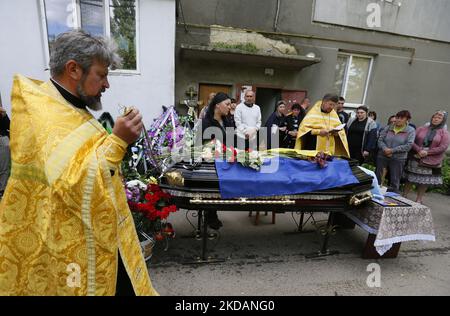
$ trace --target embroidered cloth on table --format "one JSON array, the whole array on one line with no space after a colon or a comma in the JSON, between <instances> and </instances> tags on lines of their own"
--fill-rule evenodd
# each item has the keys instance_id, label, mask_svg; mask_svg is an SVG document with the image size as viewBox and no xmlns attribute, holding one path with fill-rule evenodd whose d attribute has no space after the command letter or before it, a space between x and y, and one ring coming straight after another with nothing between
<instances>
[{"instance_id":1,"label":"embroidered cloth on table","mask_svg":"<svg viewBox=\"0 0 450 316\"><path fill-rule=\"evenodd\" d=\"M400 201L400 204L405 203L410 205L390 206L384 206L372 201L367 207L344 213L359 226L368 232L377 236L374 245L378 253L382 255L390 249L394 243L417 240L430 241L435 241L435 235L431 211L427 206L419 204L399 196L392 199Z\"/></svg>"}]
</instances>

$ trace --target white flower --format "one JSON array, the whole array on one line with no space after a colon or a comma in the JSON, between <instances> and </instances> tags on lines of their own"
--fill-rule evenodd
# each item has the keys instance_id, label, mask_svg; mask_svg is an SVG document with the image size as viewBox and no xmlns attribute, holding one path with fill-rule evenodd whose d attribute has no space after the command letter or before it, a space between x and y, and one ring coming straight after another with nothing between
<instances>
[{"instance_id":1,"label":"white flower","mask_svg":"<svg viewBox=\"0 0 450 316\"><path fill-rule=\"evenodd\" d=\"M212 150L210 147L206 147L206 149L205 147L202 153L202 158L207 159L212 159L213 155Z\"/></svg>"},{"instance_id":2,"label":"white flower","mask_svg":"<svg viewBox=\"0 0 450 316\"><path fill-rule=\"evenodd\" d=\"M223 148L222 144L219 140L215 140L215 151L219 153L220 154L224 153L223 152Z\"/></svg>"},{"instance_id":3,"label":"white flower","mask_svg":"<svg viewBox=\"0 0 450 316\"><path fill-rule=\"evenodd\" d=\"M251 160L255 160L259 158L259 154L258 151L252 151L249 153L249 157Z\"/></svg>"},{"instance_id":4,"label":"white flower","mask_svg":"<svg viewBox=\"0 0 450 316\"><path fill-rule=\"evenodd\" d=\"M140 190L146 190L147 186L146 184L139 180L131 180L126 183L126 187L128 188L132 188L139 187Z\"/></svg>"}]
</instances>

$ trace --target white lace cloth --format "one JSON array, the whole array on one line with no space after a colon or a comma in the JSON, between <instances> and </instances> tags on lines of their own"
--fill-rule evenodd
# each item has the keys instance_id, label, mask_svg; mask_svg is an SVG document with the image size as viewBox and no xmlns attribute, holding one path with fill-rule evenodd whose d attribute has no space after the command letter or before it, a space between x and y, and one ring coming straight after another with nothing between
<instances>
[{"instance_id":1,"label":"white lace cloth","mask_svg":"<svg viewBox=\"0 0 450 316\"><path fill-rule=\"evenodd\" d=\"M435 241L435 235L431 211L427 206L416 203L399 196L394 198L412 206L383 206L374 202L370 202L367 207L346 213L347 216L363 229L372 234L376 234L376 238L374 245L378 253L382 255L390 249L394 243L417 240L430 241Z\"/></svg>"}]
</instances>

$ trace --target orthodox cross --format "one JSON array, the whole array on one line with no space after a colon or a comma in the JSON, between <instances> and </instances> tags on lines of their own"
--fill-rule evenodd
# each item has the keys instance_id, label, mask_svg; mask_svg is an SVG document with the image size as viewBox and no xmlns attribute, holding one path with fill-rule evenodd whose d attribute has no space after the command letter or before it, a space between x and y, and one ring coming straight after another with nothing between
<instances>
[{"instance_id":1,"label":"orthodox cross","mask_svg":"<svg viewBox=\"0 0 450 316\"><path fill-rule=\"evenodd\" d=\"M189 87L189 89L185 92L188 97L189 95L189 99L191 100L195 99L194 98L197 94L197 93L193 87L191 87L193 86Z\"/></svg>"}]
</instances>

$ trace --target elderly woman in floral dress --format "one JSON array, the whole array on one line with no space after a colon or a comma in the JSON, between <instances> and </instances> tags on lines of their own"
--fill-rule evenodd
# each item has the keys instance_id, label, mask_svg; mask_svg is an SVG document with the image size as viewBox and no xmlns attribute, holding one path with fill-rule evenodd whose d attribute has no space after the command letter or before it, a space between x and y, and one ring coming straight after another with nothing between
<instances>
[{"instance_id":1,"label":"elderly woman in floral dress","mask_svg":"<svg viewBox=\"0 0 450 316\"><path fill-rule=\"evenodd\" d=\"M416 202L422 203L423 197L428 187L432 185L443 185L441 170L442 162L445 157L445 153L450 143L450 137L447 128L446 122L448 113L444 111L437 111L432 117L430 123L417 129L414 143L411 151L406 170L406 178L407 182L404 189L404 194L405 198L411 190L413 184L417 184L417 195Z\"/></svg>"}]
</instances>

